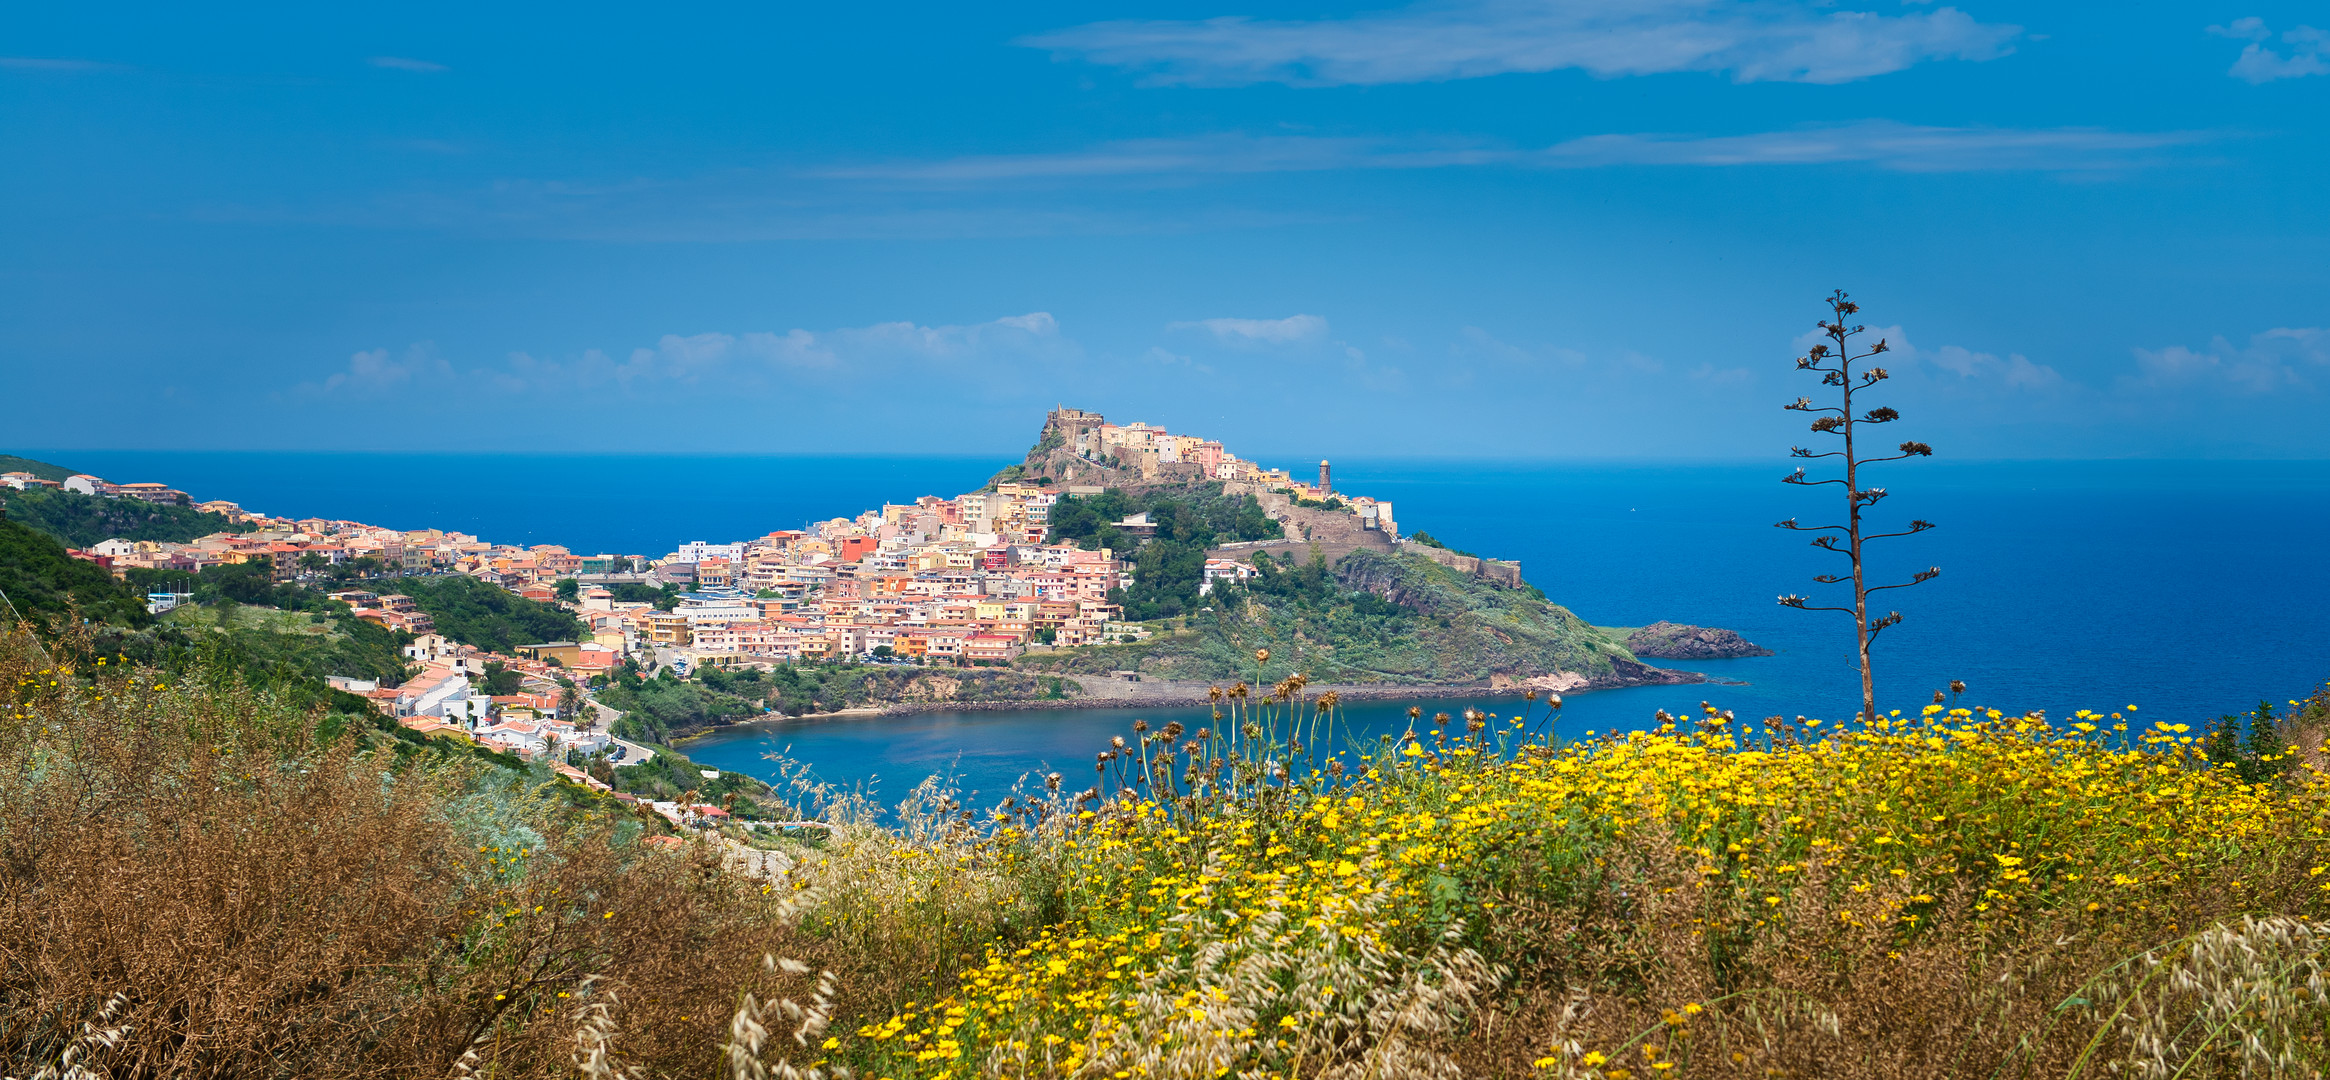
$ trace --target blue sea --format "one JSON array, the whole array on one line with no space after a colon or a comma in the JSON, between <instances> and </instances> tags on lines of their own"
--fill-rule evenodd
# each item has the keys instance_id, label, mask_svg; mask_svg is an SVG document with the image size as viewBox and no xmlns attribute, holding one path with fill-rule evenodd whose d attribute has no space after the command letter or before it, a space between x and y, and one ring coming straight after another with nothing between
<instances>
[{"instance_id":1,"label":"blue sea","mask_svg":"<svg viewBox=\"0 0 2330 1080\"><path fill-rule=\"evenodd\" d=\"M2191 723L2307 694L2330 675L2330 462L2112 462L1911 463L1893 466L1880 516L1930 518L1940 529L1874 546L1873 564L1887 580L1938 565L1938 580L1883 595L1907 617L1876 646L1882 704L1913 711L1954 678L1967 682L1969 703L2066 713L2140 706L2139 718ZM1848 620L1778 607L1779 594L1836 595L1809 580L1843 562L1771 524L1792 516L1810 524L1834 520L1832 490L1780 485L1787 463L1685 465L1337 460L1337 488L1393 500L1401 526L1489 556L1520 559L1527 579L1593 624L1629 627L1660 619L1734 628L1776 656L1688 665L1723 682L1570 695L1559 724L1565 734L1643 726L1656 709L1683 710L1705 700L1745 715L1849 716L1859 696ZM987 458L726 456L378 455L16 451L122 481L154 480L265 512L471 532L491 541L658 556L689 540L731 541L912 497L972 490L1004 462ZM999 794L1026 770L1089 771L1093 750L1135 717L1199 719L1196 711L1035 710L785 722L693 740L685 751L706 765L766 774L765 752L784 750L839 784L875 783L893 797L929 773L952 770L966 788ZM1402 705L1355 708L1357 728L1404 724ZM1515 700L1478 703L1509 714ZM1423 702L1428 713L1465 703Z\"/></svg>"}]
</instances>

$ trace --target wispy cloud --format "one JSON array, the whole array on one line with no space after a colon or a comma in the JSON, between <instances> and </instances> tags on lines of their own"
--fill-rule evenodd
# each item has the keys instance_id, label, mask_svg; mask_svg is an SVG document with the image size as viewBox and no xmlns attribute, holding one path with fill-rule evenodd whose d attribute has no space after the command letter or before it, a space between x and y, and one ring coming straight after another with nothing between
<instances>
[{"instance_id":1,"label":"wispy cloud","mask_svg":"<svg viewBox=\"0 0 2330 1080\"><path fill-rule=\"evenodd\" d=\"M1083 150L1015 155L978 155L933 161L841 166L815 170L811 175L839 179L874 179L937 183L974 183L1028 179L1066 179L1201 173L1247 173L1313 171L1346 168L1421 168L1512 161L1514 151L1461 143L1431 144L1362 137L1254 136L1238 133L1217 133L1190 137L1122 140Z\"/></svg>"},{"instance_id":2,"label":"wispy cloud","mask_svg":"<svg viewBox=\"0 0 2330 1080\"><path fill-rule=\"evenodd\" d=\"M2018 352L2002 356L1951 344L1928 350L1913 344L1903 327L1898 325L1871 329L1865 342L1885 341L1889 349L1883 364L1902 373L1918 373L1964 389L2000 391L2050 391L2065 388L2070 384L2053 366L2034 362ZM1799 351L1826 340L1820 331L1810 331L1796 339L1793 346Z\"/></svg>"},{"instance_id":3,"label":"wispy cloud","mask_svg":"<svg viewBox=\"0 0 2330 1080\"><path fill-rule=\"evenodd\" d=\"M2278 35L2288 51L2278 52L2268 44L2274 36L2263 18L2252 16L2237 19L2226 25L2207 27L2207 33L2248 42L2227 73L2256 85L2280 79L2330 74L2330 58L2324 55L2330 48L2330 33L2304 24Z\"/></svg>"},{"instance_id":4,"label":"wispy cloud","mask_svg":"<svg viewBox=\"0 0 2330 1080\"><path fill-rule=\"evenodd\" d=\"M2090 128L2015 129L1925 126L1870 120L1732 135L1631 133L1585 136L1541 148L1498 147L1479 140L1223 134L1114 142L1076 151L1019 155L983 155L933 161L843 167L817 172L821 176L943 185L973 185L1029 180L1089 180L1121 177L1215 175L1367 169L1395 170L1493 166L1562 169L1626 166L1694 166L1701 167L1860 164L1896 171L2098 171L2166 164L2171 151L2221 137L2210 132L2120 132Z\"/></svg>"},{"instance_id":5,"label":"wispy cloud","mask_svg":"<svg viewBox=\"0 0 2330 1080\"><path fill-rule=\"evenodd\" d=\"M2199 350L2177 344L2156 350L2136 349L2137 373L2121 378L2122 389L2145 391L2184 391L2209 389L2254 395L2316 387L2315 380L2330 373L2330 329L2310 328L2277 328L2252 335L2247 344L2236 346L2221 335Z\"/></svg>"},{"instance_id":6,"label":"wispy cloud","mask_svg":"<svg viewBox=\"0 0 2330 1080\"><path fill-rule=\"evenodd\" d=\"M372 66L385 69L427 73L443 72L449 70L445 65L430 61L414 58L391 56L373 56L366 61Z\"/></svg>"},{"instance_id":7,"label":"wispy cloud","mask_svg":"<svg viewBox=\"0 0 2330 1080\"><path fill-rule=\"evenodd\" d=\"M1020 43L1101 64L1145 71L1154 83L1221 86L1274 82L1303 86L1363 85L1446 80L1576 68L1604 78L1682 72L1725 72L1738 82L1777 81L1840 83L1893 72L1933 59L1987 60L2006 54L2020 27L1983 23L1952 7L1901 14L1829 10L1825 5L1777 0L1457 0L1339 18L1271 21L1231 15L1195 21L1121 20L1094 23L1027 37Z\"/></svg>"},{"instance_id":8,"label":"wispy cloud","mask_svg":"<svg viewBox=\"0 0 2330 1080\"><path fill-rule=\"evenodd\" d=\"M123 65L83 59L0 56L0 69L11 70L61 72L104 71L122 70Z\"/></svg>"},{"instance_id":9,"label":"wispy cloud","mask_svg":"<svg viewBox=\"0 0 2330 1080\"><path fill-rule=\"evenodd\" d=\"M1536 155L1533 163L1553 167L1593 167L1617 165L1680 165L1699 166L1865 164L1890 170L1916 172L1995 171L2077 171L2118 169L2163 163L2154 152L2203 142L2218 137L2206 132L2119 132L2090 128L2015 129L1918 126L1875 120L1856 123L1727 136L1633 134L1590 136L1555 145Z\"/></svg>"},{"instance_id":10,"label":"wispy cloud","mask_svg":"<svg viewBox=\"0 0 2330 1080\"><path fill-rule=\"evenodd\" d=\"M1278 346L1308 343L1326 339L1329 329L1327 320L1317 315L1297 314L1280 319L1216 318L1168 324L1168 331L1198 331L1208 334L1220 343L1235 345L1265 345Z\"/></svg>"},{"instance_id":11,"label":"wispy cloud","mask_svg":"<svg viewBox=\"0 0 2330 1080\"><path fill-rule=\"evenodd\" d=\"M455 371L430 341L410 345L401 357L395 357L385 348L360 351L351 355L345 367L324 379L322 384L303 388L328 394L373 395L395 392L420 383L438 382L455 378Z\"/></svg>"},{"instance_id":12,"label":"wispy cloud","mask_svg":"<svg viewBox=\"0 0 2330 1080\"><path fill-rule=\"evenodd\" d=\"M1003 362L1056 362L1076 359L1082 351L1049 313L1037 312L964 325L925 325L904 321L818 331L671 334L619 356L594 348L568 358L539 357L525 352L512 353L500 365L456 368L430 343L415 344L396 358L385 347L353 353L342 370L297 388L306 394L375 396L451 386L516 393L604 390L644 392L665 386L696 388L711 385L734 391L762 390L810 376L851 382L913 373L919 376L957 374L985 383L1007 381L997 366Z\"/></svg>"}]
</instances>

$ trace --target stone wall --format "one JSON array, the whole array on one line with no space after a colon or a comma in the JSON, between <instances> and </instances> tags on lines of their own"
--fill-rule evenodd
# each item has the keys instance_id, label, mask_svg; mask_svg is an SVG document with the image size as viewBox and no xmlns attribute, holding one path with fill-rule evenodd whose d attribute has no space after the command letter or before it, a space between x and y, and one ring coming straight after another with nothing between
<instances>
[{"instance_id":1,"label":"stone wall","mask_svg":"<svg viewBox=\"0 0 2330 1080\"><path fill-rule=\"evenodd\" d=\"M1507 587L1518 588L1522 585L1521 566L1518 561L1486 559L1463 555L1445 549L1411 541L1402 541L1397 546L1398 551L1422 556L1458 572L1496 582Z\"/></svg>"},{"instance_id":2,"label":"stone wall","mask_svg":"<svg viewBox=\"0 0 2330 1080\"><path fill-rule=\"evenodd\" d=\"M1265 515L1279 522L1289 538L1343 550L1365 548L1387 552L1395 550L1395 542L1385 533L1365 526L1357 512L1349 509L1329 510L1296 506L1290 496L1250 482L1235 481L1223 484L1224 493L1229 495L1248 494L1254 497Z\"/></svg>"}]
</instances>

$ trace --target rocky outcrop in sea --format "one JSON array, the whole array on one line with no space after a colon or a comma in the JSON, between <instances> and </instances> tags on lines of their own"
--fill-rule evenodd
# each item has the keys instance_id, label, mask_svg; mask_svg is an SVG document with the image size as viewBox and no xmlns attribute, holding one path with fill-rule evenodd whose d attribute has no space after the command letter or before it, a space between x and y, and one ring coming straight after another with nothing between
<instances>
[{"instance_id":1,"label":"rocky outcrop in sea","mask_svg":"<svg viewBox=\"0 0 2330 1080\"><path fill-rule=\"evenodd\" d=\"M1625 639L1625 646L1638 657L1675 660L1724 659L1772 655L1771 651L1746 640L1735 631L1681 624L1663 620L1635 630Z\"/></svg>"}]
</instances>

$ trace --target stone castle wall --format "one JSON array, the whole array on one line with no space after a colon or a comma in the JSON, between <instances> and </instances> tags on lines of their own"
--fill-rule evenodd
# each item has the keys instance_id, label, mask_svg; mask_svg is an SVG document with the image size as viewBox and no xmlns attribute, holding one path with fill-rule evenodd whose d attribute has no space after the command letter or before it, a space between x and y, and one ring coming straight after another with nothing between
<instances>
[{"instance_id":1,"label":"stone castle wall","mask_svg":"<svg viewBox=\"0 0 2330 1080\"><path fill-rule=\"evenodd\" d=\"M1522 587L1521 564L1517 561L1486 559L1458 554L1449 550L1411 541L1401 541L1397 548L1400 552L1419 555L1458 572L1493 581L1508 587L1517 588Z\"/></svg>"}]
</instances>

